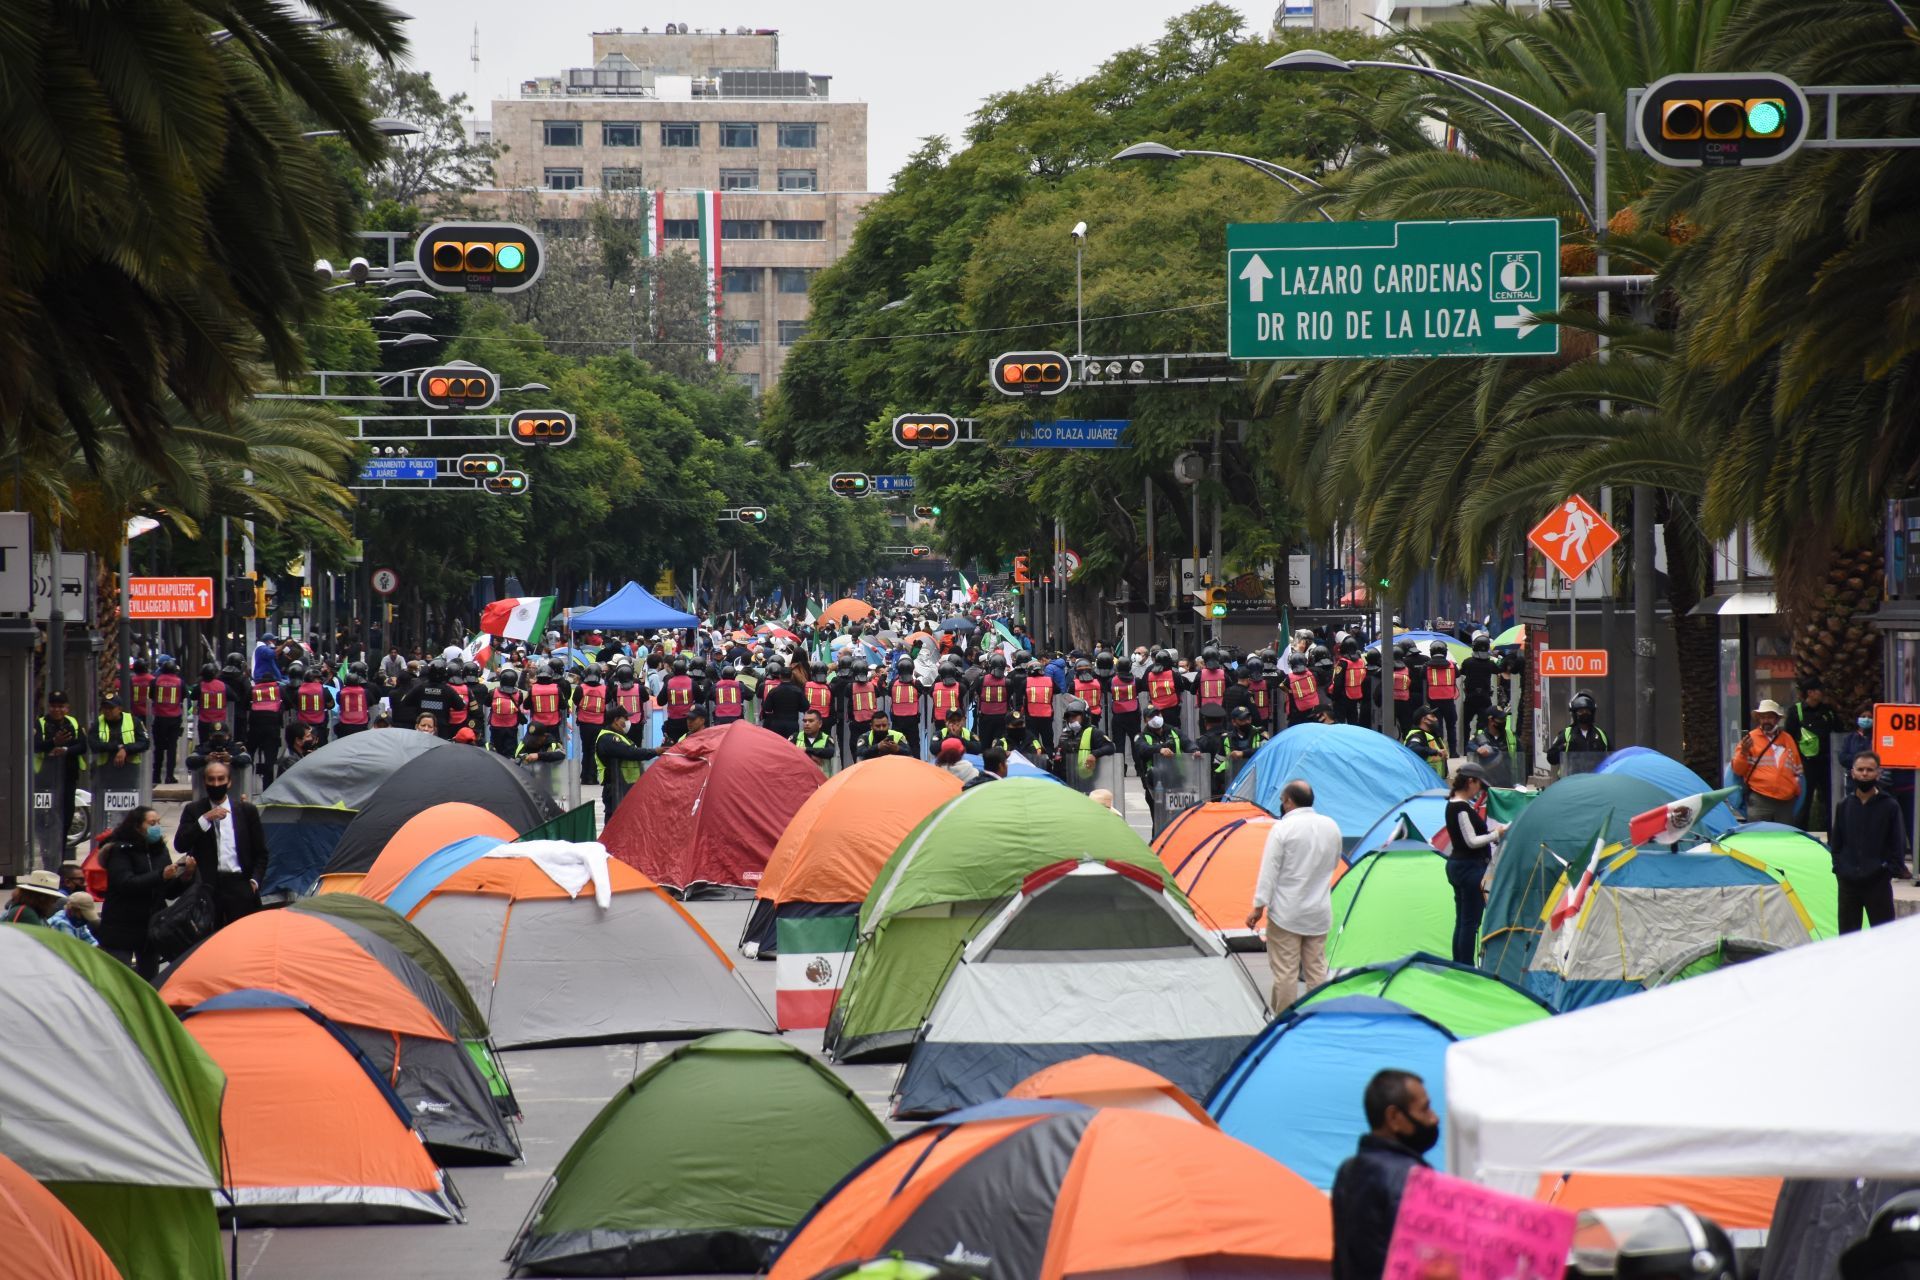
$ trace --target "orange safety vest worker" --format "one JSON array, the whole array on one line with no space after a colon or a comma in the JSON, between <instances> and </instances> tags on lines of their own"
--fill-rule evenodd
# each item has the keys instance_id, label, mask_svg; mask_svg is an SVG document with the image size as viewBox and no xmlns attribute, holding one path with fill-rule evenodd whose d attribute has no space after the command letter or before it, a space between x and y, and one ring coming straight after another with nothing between
<instances>
[{"instance_id":1,"label":"orange safety vest worker","mask_svg":"<svg viewBox=\"0 0 1920 1280\"><path fill-rule=\"evenodd\" d=\"M678 721L686 719L691 709L694 688L692 679L685 675L673 675L664 683L663 691L666 695L666 719Z\"/></svg>"},{"instance_id":2,"label":"orange safety vest worker","mask_svg":"<svg viewBox=\"0 0 1920 1280\"><path fill-rule=\"evenodd\" d=\"M1004 716L1007 712L1008 704L1007 683L1004 678L996 675L988 675L983 677L977 696L977 703L979 714L991 717Z\"/></svg>"},{"instance_id":3,"label":"orange safety vest worker","mask_svg":"<svg viewBox=\"0 0 1920 1280\"><path fill-rule=\"evenodd\" d=\"M1171 671L1152 671L1148 677L1149 702L1155 709L1164 710L1177 706L1179 699L1177 676Z\"/></svg>"},{"instance_id":4,"label":"orange safety vest worker","mask_svg":"<svg viewBox=\"0 0 1920 1280\"><path fill-rule=\"evenodd\" d=\"M714 720L719 721L730 721L740 719L743 714L743 687L738 680L719 680L714 687Z\"/></svg>"},{"instance_id":5,"label":"orange safety vest worker","mask_svg":"<svg viewBox=\"0 0 1920 1280\"><path fill-rule=\"evenodd\" d=\"M920 713L920 691L918 685L909 680L895 680L889 688L889 694L892 716L917 719Z\"/></svg>"},{"instance_id":6,"label":"orange safety vest worker","mask_svg":"<svg viewBox=\"0 0 1920 1280\"><path fill-rule=\"evenodd\" d=\"M268 680L257 683L252 687L251 702L251 711L255 714L277 716L281 711L281 686L276 682Z\"/></svg>"},{"instance_id":7,"label":"orange safety vest worker","mask_svg":"<svg viewBox=\"0 0 1920 1280\"><path fill-rule=\"evenodd\" d=\"M496 689L493 695L489 719L490 726L497 729L517 728L519 717L520 694L514 690L504 689Z\"/></svg>"},{"instance_id":8,"label":"orange safety vest worker","mask_svg":"<svg viewBox=\"0 0 1920 1280\"><path fill-rule=\"evenodd\" d=\"M1288 675L1288 690L1295 709L1301 711L1310 711L1319 707L1320 695L1317 684L1310 672L1295 672Z\"/></svg>"},{"instance_id":9,"label":"orange safety vest worker","mask_svg":"<svg viewBox=\"0 0 1920 1280\"><path fill-rule=\"evenodd\" d=\"M346 685L339 691L338 700L339 722L344 725L363 725L368 723L368 705L366 688L361 685Z\"/></svg>"},{"instance_id":10,"label":"orange safety vest worker","mask_svg":"<svg viewBox=\"0 0 1920 1280\"><path fill-rule=\"evenodd\" d=\"M1112 708L1115 713L1125 714L1137 711L1139 704L1139 693L1136 681L1126 676L1117 676L1112 679Z\"/></svg>"},{"instance_id":11,"label":"orange safety vest worker","mask_svg":"<svg viewBox=\"0 0 1920 1280\"><path fill-rule=\"evenodd\" d=\"M808 707L820 713L824 720L830 718L832 699L830 687L825 683L815 680L809 680L805 686L805 691Z\"/></svg>"},{"instance_id":12,"label":"orange safety vest worker","mask_svg":"<svg viewBox=\"0 0 1920 1280\"><path fill-rule=\"evenodd\" d=\"M589 725L603 724L605 720L606 698L604 685L582 684L578 691L578 699L575 715L579 723Z\"/></svg>"},{"instance_id":13,"label":"orange safety vest worker","mask_svg":"<svg viewBox=\"0 0 1920 1280\"><path fill-rule=\"evenodd\" d=\"M529 690L530 717L533 723L551 727L557 726L560 720L560 691L558 685L549 680L534 683Z\"/></svg>"},{"instance_id":14,"label":"orange safety vest worker","mask_svg":"<svg viewBox=\"0 0 1920 1280\"><path fill-rule=\"evenodd\" d=\"M1350 701L1359 701L1363 698L1367 669L1364 661L1356 658L1342 658L1341 663L1344 674L1344 687L1346 699Z\"/></svg>"},{"instance_id":15,"label":"orange safety vest worker","mask_svg":"<svg viewBox=\"0 0 1920 1280\"><path fill-rule=\"evenodd\" d=\"M644 687L637 681L616 685L615 699L631 718L640 716L643 703Z\"/></svg>"},{"instance_id":16,"label":"orange safety vest worker","mask_svg":"<svg viewBox=\"0 0 1920 1280\"><path fill-rule=\"evenodd\" d=\"M932 690L932 703L935 723L943 723L949 714L960 706L963 690L957 682L943 681L936 684Z\"/></svg>"},{"instance_id":17,"label":"orange safety vest worker","mask_svg":"<svg viewBox=\"0 0 1920 1280\"><path fill-rule=\"evenodd\" d=\"M183 713L182 698L183 681L176 675L159 675L154 678L154 714L156 718L180 719Z\"/></svg>"},{"instance_id":18,"label":"orange safety vest worker","mask_svg":"<svg viewBox=\"0 0 1920 1280\"><path fill-rule=\"evenodd\" d=\"M198 697L198 719L203 724L224 723L227 717L227 688L223 681L217 679L200 681Z\"/></svg>"},{"instance_id":19,"label":"orange safety vest worker","mask_svg":"<svg viewBox=\"0 0 1920 1280\"><path fill-rule=\"evenodd\" d=\"M1074 680L1073 693L1088 704L1088 715L1097 716L1101 713L1103 685L1096 679L1092 678L1078 679Z\"/></svg>"},{"instance_id":20,"label":"orange safety vest worker","mask_svg":"<svg viewBox=\"0 0 1920 1280\"><path fill-rule=\"evenodd\" d=\"M1201 705L1222 705L1226 683L1226 674L1224 670L1204 669L1200 672L1198 684L1199 693L1198 699Z\"/></svg>"},{"instance_id":21,"label":"orange safety vest worker","mask_svg":"<svg viewBox=\"0 0 1920 1280\"><path fill-rule=\"evenodd\" d=\"M1427 673L1428 702L1453 702L1456 697L1456 668L1449 662L1433 662L1428 666Z\"/></svg>"},{"instance_id":22,"label":"orange safety vest worker","mask_svg":"<svg viewBox=\"0 0 1920 1280\"><path fill-rule=\"evenodd\" d=\"M866 725L871 722L878 705L878 682L874 678L864 682L855 682L850 685L851 701L851 718L856 724Z\"/></svg>"},{"instance_id":23,"label":"orange safety vest worker","mask_svg":"<svg viewBox=\"0 0 1920 1280\"><path fill-rule=\"evenodd\" d=\"M450 696L447 711L448 724L455 727L465 725L468 719L469 695L465 685L449 684L446 688Z\"/></svg>"},{"instance_id":24,"label":"orange safety vest worker","mask_svg":"<svg viewBox=\"0 0 1920 1280\"><path fill-rule=\"evenodd\" d=\"M1270 701L1270 689L1268 680L1263 677L1255 679L1249 679L1245 683L1255 708L1257 718L1265 720L1268 714Z\"/></svg>"},{"instance_id":25,"label":"orange safety vest worker","mask_svg":"<svg viewBox=\"0 0 1920 1280\"><path fill-rule=\"evenodd\" d=\"M151 673L134 675L131 680L132 690L131 712L136 718L145 719L150 714L151 691L155 678Z\"/></svg>"},{"instance_id":26,"label":"orange safety vest worker","mask_svg":"<svg viewBox=\"0 0 1920 1280\"><path fill-rule=\"evenodd\" d=\"M296 691L296 718L299 723L315 725L324 723L326 718L326 697L324 687L318 681L310 680L301 684Z\"/></svg>"},{"instance_id":27,"label":"orange safety vest worker","mask_svg":"<svg viewBox=\"0 0 1920 1280\"><path fill-rule=\"evenodd\" d=\"M1403 667L1393 670L1393 696L1395 701L1410 701L1410 673Z\"/></svg>"},{"instance_id":28,"label":"orange safety vest worker","mask_svg":"<svg viewBox=\"0 0 1920 1280\"><path fill-rule=\"evenodd\" d=\"M1027 677L1025 688L1026 714L1031 722L1052 717L1055 687L1051 679L1043 674L1032 674Z\"/></svg>"}]
</instances>

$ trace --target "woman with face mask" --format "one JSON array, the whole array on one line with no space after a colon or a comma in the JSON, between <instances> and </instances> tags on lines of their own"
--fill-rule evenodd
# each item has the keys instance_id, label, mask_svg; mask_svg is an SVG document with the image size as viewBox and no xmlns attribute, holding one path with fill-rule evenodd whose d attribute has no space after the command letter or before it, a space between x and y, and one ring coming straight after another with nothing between
<instances>
[{"instance_id":1,"label":"woman with face mask","mask_svg":"<svg viewBox=\"0 0 1920 1280\"><path fill-rule=\"evenodd\" d=\"M196 871L196 860L189 856L174 862L167 845L165 830L155 809L138 807L128 813L106 839L101 852L101 863L109 878L106 899L96 931L102 949L127 964L147 980L154 976L161 957L148 951L148 923L164 904L191 884Z\"/></svg>"}]
</instances>

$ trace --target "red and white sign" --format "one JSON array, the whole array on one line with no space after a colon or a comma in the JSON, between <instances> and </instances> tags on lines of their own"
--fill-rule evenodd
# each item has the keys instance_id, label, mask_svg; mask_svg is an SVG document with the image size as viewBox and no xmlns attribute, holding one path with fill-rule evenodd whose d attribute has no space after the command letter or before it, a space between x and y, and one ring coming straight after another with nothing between
<instances>
[{"instance_id":1,"label":"red and white sign","mask_svg":"<svg viewBox=\"0 0 1920 1280\"><path fill-rule=\"evenodd\" d=\"M1569 580L1576 580L1591 568L1620 538L1618 532L1609 525L1601 514L1581 497L1574 493L1529 532L1528 541Z\"/></svg>"},{"instance_id":2,"label":"red and white sign","mask_svg":"<svg viewBox=\"0 0 1920 1280\"><path fill-rule=\"evenodd\" d=\"M1083 561L1078 551L1069 548L1060 550L1056 556L1055 566L1057 575L1063 580L1071 581L1081 568Z\"/></svg>"},{"instance_id":3,"label":"red and white sign","mask_svg":"<svg viewBox=\"0 0 1920 1280\"><path fill-rule=\"evenodd\" d=\"M390 568L382 568L374 571L371 577L371 586L376 593L386 596L393 594L399 585L399 580L396 572Z\"/></svg>"},{"instance_id":4,"label":"red and white sign","mask_svg":"<svg viewBox=\"0 0 1920 1280\"><path fill-rule=\"evenodd\" d=\"M131 577L128 582L128 619L211 619L214 615L213 579L207 577Z\"/></svg>"},{"instance_id":5,"label":"red and white sign","mask_svg":"<svg viewBox=\"0 0 1920 1280\"><path fill-rule=\"evenodd\" d=\"M1542 649L1539 655L1541 675L1545 677L1604 677L1609 674L1608 653L1605 649Z\"/></svg>"}]
</instances>

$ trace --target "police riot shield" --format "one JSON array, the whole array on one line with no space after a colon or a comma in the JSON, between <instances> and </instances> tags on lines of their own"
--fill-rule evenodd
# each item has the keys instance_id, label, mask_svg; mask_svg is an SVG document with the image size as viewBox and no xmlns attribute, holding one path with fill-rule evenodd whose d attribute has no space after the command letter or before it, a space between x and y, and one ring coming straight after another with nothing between
<instances>
[{"instance_id":1,"label":"police riot shield","mask_svg":"<svg viewBox=\"0 0 1920 1280\"><path fill-rule=\"evenodd\" d=\"M1211 760L1208 756L1177 752L1171 755L1156 755L1150 758L1144 779L1153 820L1152 829L1156 836L1188 809L1207 802L1211 794Z\"/></svg>"},{"instance_id":2,"label":"police riot shield","mask_svg":"<svg viewBox=\"0 0 1920 1280\"><path fill-rule=\"evenodd\" d=\"M1515 758L1505 751L1496 750L1485 757L1470 751L1465 762L1477 765L1484 773L1487 784L1492 787L1511 788L1521 780L1516 778L1517 768Z\"/></svg>"},{"instance_id":3,"label":"police riot shield","mask_svg":"<svg viewBox=\"0 0 1920 1280\"><path fill-rule=\"evenodd\" d=\"M1117 809L1124 784L1121 767L1122 761L1117 749L1110 755L1096 756L1074 750L1081 735L1069 735L1069 739L1056 742L1054 774L1069 786L1083 794L1104 790L1113 797Z\"/></svg>"},{"instance_id":4,"label":"police riot shield","mask_svg":"<svg viewBox=\"0 0 1920 1280\"><path fill-rule=\"evenodd\" d=\"M113 764L110 756L95 760L89 784L93 797L95 834L109 830L118 824L128 812L149 806L151 802L150 776L144 757L132 757L122 764Z\"/></svg>"},{"instance_id":5,"label":"police riot shield","mask_svg":"<svg viewBox=\"0 0 1920 1280\"><path fill-rule=\"evenodd\" d=\"M571 757L546 763L524 756L517 764L527 781L529 790L548 796L562 812L570 811L577 804L580 765L578 759Z\"/></svg>"},{"instance_id":6,"label":"police riot shield","mask_svg":"<svg viewBox=\"0 0 1920 1280\"><path fill-rule=\"evenodd\" d=\"M1608 753L1604 752L1584 752L1568 751L1563 754L1558 772L1561 777L1568 777L1575 774L1595 772Z\"/></svg>"},{"instance_id":7,"label":"police riot shield","mask_svg":"<svg viewBox=\"0 0 1920 1280\"><path fill-rule=\"evenodd\" d=\"M31 810L30 828L34 869L56 869L65 856L66 817L64 810L65 763L59 758L50 758L35 769L31 781Z\"/></svg>"}]
</instances>

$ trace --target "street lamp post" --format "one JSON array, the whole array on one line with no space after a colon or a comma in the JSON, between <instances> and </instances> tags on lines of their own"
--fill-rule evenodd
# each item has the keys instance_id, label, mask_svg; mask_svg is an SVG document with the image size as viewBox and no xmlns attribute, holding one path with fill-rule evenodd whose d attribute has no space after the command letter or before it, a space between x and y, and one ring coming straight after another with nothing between
<instances>
[{"instance_id":1,"label":"street lamp post","mask_svg":"<svg viewBox=\"0 0 1920 1280\"><path fill-rule=\"evenodd\" d=\"M1178 149L1154 142L1140 142L1127 147L1114 156L1114 160L1148 159L1161 160L1174 160L1192 157L1223 158L1246 164L1301 195L1307 194L1301 187L1319 189L1324 185L1307 175L1276 162L1237 153L1202 149ZM1331 215L1323 209L1316 209L1323 220L1334 221Z\"/></svg>"}]
</instances>

